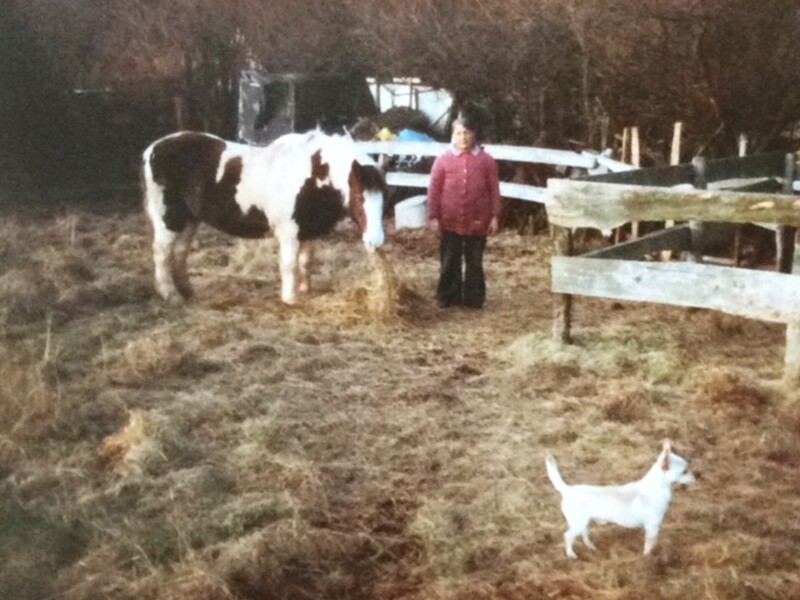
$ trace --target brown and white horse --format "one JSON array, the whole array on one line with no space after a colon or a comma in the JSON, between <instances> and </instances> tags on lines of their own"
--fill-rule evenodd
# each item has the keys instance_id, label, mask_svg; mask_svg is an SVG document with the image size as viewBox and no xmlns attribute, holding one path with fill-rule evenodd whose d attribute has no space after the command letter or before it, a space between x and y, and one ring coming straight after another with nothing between
<instances>
[{"instance_id":1,"label":"brown and white horse","mask_svg":"<svg viewBox=\"0 0 800 600\"><path fill-rule=\"evenodd\" d=\"M384 242L382 222L384 179L375 162L358 152L352 138L315 132L284 135L266 147L256 147L230 142L206 133L180 132L157 140L144 151L143 160L146 212L152 224L156 289L165 300L179 301L192 295L186 265L193 237L200 223L206 223L226 233L245 238L261 238L272 229L279 241L282 302L295 304L298 292L307 292L314 240L328 233L348 211L360 228L365 249L372 252Z\"/></svg>"}]
</instances>

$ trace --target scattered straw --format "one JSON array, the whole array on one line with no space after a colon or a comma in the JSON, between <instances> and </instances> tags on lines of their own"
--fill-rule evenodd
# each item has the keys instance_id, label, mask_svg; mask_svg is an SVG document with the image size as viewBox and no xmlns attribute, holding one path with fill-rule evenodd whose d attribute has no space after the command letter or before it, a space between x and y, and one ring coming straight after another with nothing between
<instances>
[{"instance_id":1,"label":"scattered straw","mask_svg":"<svg viewBox=\"0 0 800 600\"><path fill-rule=\"evenodd\" d=\"M45 367L50 363L38 361L0 346L0 421L0 434L9 434L23 437L36 433L56 416L58 396L50 387L46 379Z\"/></svg>"},{"instance_id":2,"label":"scattered straw","mask_svg":"<svg viewBox=\"0 0 800 600\"><path fill-rule=\"evenodd\" d=\"M697 403L719 408L730 408L744 410L762 408L770 402L770 393L766 388L758 383L749 375L734 369L720 367L695 371L692 376L692 386L695 390L694 398Z\"/></svg>"},{"instance_id":3,"label":"scattered straw","mask_svg":"<svg viewBox=\"0 0 800 600\"><path fill-rule=\"evenodd\" d=\"M129 415L128 423L121 429L103 440L99 453L101 460L110 467L114 468L126 460L132 448L139 445L146 438L147 422L145 415L140 411L132 411Z\"/></svg>"}]
</instances>

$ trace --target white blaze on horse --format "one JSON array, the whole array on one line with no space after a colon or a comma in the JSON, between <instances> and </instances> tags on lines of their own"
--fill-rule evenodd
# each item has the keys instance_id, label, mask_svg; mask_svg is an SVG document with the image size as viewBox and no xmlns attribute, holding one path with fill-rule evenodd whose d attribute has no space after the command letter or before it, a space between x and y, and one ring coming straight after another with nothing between
<instances>
[{"instance_id":1,"label":"white blaze on horse","mask_svg":"<svg viewBox=\"0 0 800 600\"><path fill-rule=\"evenodd\" d=\"M230 142L209 134L193 132L176 133L157 140L143 153L146 212L152 224L156 289L167 301L179 301L192 295L186 264L192 240L200 223L206 223L226 233L245 238L262 238L272 229L279 242L281 298L286 304L295 304L298 292L308 292L310 284L310 267L314 241L328 233L348 212L360 228L365 249L372 252L384 242L382 222L384 179L376 163L358 152L352 138L315 132L283 135L267 147L256 147Z\"/></svg>"}]
</instances>

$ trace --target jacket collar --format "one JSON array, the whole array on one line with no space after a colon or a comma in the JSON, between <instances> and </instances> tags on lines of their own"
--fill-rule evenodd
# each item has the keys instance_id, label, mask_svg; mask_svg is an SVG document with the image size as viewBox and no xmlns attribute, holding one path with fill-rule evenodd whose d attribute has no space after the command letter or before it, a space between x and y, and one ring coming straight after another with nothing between
<instances>
[{"instance_id":1,"label":"jacket collar","mask_svg":"<svg viewBox=\"0 0 800 600\"><path fill-rule=\"evenodd\" d=\"M460 150L456 149L451 143L450 148L451 151L455 156L459 156L468 152L472 154L472 155L476 155L480 153L482 149L480 145L476 144L473 147L471 151Z\"/></svg>"}]
</instances>

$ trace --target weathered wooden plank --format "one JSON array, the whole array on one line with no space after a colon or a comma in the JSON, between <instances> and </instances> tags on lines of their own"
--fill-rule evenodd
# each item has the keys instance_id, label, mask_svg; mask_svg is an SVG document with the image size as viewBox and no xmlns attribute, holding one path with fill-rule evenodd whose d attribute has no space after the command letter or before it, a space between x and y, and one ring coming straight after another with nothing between
<instances>
[{"instance_id":1,"label":"weathered wooden plank","mask_svg":"<svg viewBox=\"0 0 800 600\"><path fill-rule=\"evenodd\" d=\"M580 167L588 169L597 166L594 157L566 150L519 146L487 144L483 148L497 160L504 160ZM369 142L356 142L357 146L364 152L371 154L430 156L437 156L446 150L450 145L446 143L430 142L371 141Z\"/></svg>"},{"instance_id":2,"label":"weathered wooden plank","mask_svg":"<svg viewBox=\"0 0 800 600\"><path fill-rule=\"evenodd\" d=\"M633 185L668 187L685 183L693 183L693 177L694 173L691 165L686 164L672 166L641 169L636 169L605 174L579 178L581 180L602 183L613 183Z\"/></svg>"},{"instance_id":3,"label":"weathered wooden plank","mask_svg":"<svg viewBox=\"0 0 800 600\"><path fill-rule=\"evenodd\" d=\"M796 322L788 324L785 332L786 340L784 359L784 381L789 385L795 388L800 381L800 323ZM800 277L800 228L795 233L795 242L793 252L793 259L792 272L794 276Z\"/></svg>"},{"instance_id":4,"label":"weathered wooden plank","mask_svg":"<svg viewBox=\"0 0 800 600\"><path fill-rule=\"evenodd\" d=\"M765 177L783 177L784 153L775 152L741 157L733 157L706 161L706 178L708 182L738 178ZM675 165L675 166L652 168L593 176L581 178L588 181L637 185L645 185L663 187L668 187L685 183L693 183L693 170L690 164Z\"/></svg>"},{"instance_id":5,"label":"weathered wooden plank","mask_svg":"<svg viewBox=\"0 0 800 600\"><path fill-rule=\"evenodd\" d=\"M665 250L670 250L677 252L689 249L691 244L690 229L688 225L681 225L648 234L638 239L626 242L591 252L582 256L589 258L618 259L640 259L648 254Z\"/></svg>"},{"instance_id":6,"label":"weathered wooden plank","mask_svg":"<svg viewBox=\"0 0 800 600\"><path fill-rule=\"evenodd\" d=\"M762 222L795 225L800 224L800 199L791 196L745 192L676 189L602 183L592 181L565 179L549 179L547 190L550 198L548 204L548 217L551 223L567 227L592 227L600 229L610 229L633 220L649 220L656 221L679 220L721 221L726 222Z\"/></svg>"},{"instance_id":7,"label":"weathered wooden plank","mask_svg":"<svg viewBox=\"0 0 800 600\"><path fill-rule=\"evenodd\" d=\"M574 294L622 300L651 302L672 305L713 309L740 316L768 321L786 323L800 323L800 276L683 262L662 263L658 262L639 262L576 257L553 256L552 260L552 292L560 294Z\"/></svg>"},{"instance_id":8,"label":"weathered wooden plank","mask_svg":"<svg viewBox=\"0 0 800 600\"><path fill-rule=\"evenodd\" d=\"M734 157L711 160L707 160L707 170L706 175L708 181L715 181L736 178L763 177L782 177L784 172L784 162L785 152L778 152L755 154L743 157Z\"/></svg>"},{"instance_id":9,"label":"weathered wooden plank","mask_svg":"<svg viewBox=\"0 0 800 600\"><path fill-rule=\"evenodd\" d=\"M508 198L512 198L546 204L549 200L546 188L539 187L507 182L500 182L500 191L502 196ZM386 178L387 184L394 186L412 187L421 188L427 188L430 180L430 176L426 174L397 172L388 172Z\"/></svg>"},{"instance_id":10,"label":"weathered wooden plank","mask_svg":"<svg viewBox=\"0 0 800 600\"><path fill-rule=\"evenodd\" d=\"M386 175L386 182L388 185L397 186L423 188L427 188L429 184L430 178L428 174L397 172L388 172Z\"/></svg>"},{"instance_id":11,"label":"weathered wooden plank","mask_svg":"<svg viewBox=\"0 0 800 600\"><path fill-rule=\"evenodd\" d=\"M597 155L595 158L599 166L607 168L610 172L628 172L637 170L639 167L617 161L602 155Z\"/></svg>"},{"instance_id":12,"label":"weathered wooden plank","mask_svg":"<svg viewBox=\"0 0 800 600\"><path fill-rule=\"evenodd\" d=\"M800 229L793 227L787 227L779 226L776 236L776 244L778 248L777 268L778 272L791 273L796 276L800 273ZM800 322L796 321L787 325L786 332L786 342L784 358L784 380L793 387L800 379ZM793 182L798 170L794 154L786 154L784 164L784 193L793 194ZM793 237L793 244L788 240L789 235ZM781 251L786 253L786 256L781 256Z\"/></svg>"},{"instance_id":13,"label":"weathered wooden plank","mask_svg":"<svg viewBox=\"0 0 800 600\"><path fill-rule=\"evenodd\" d=\"M778 178L772 177L765 178L760 177L756 178L738 178L721 180L713 182L709 182L708 189L715 190L722 190L744 192L773 193L780 193L783 189L783 184Z\"/></svg>"},{"instance_id":14,"label":"weathered wooden plank","mask_svg":"<svg viewBox=\"0 0 800 600\"><path fill-rule=\"evenodd\" d=\"M406 156L406 155L423 156L437 156L445 151L451 144L437 142L381 141L359 141L355 143L359 149L368 154L380 154Z\"/></svg>"}]
</instances>

